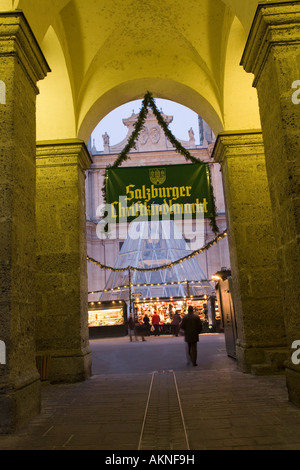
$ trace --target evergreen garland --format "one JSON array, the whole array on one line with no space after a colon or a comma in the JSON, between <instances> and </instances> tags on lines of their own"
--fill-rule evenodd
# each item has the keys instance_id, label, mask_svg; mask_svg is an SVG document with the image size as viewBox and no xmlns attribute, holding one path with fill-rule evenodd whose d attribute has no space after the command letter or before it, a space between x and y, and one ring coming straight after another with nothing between
<instances>
[{"instance_id":1,"label":"evergreen garland","mask_svg":"<svg viewBox=\"0 0 300 470\"><path fill-rule=\"evenodd\" d=\"M144 97L138 119L135 123L133 132L129 138L127 143L113 164L108 166L107 168L117 168L123 164L129 158L128 154L135 146L135 144L144 125L148 112L148 108L151 108L160 126L168 139L175 149L176 152L184 156L186 160L195 163L207 164L207 163L191 155L189 151L182 146L173 135L157 107L151 93L148 91ZM210 222L211 228L216 235L219 231L216 221L216 209L214 193L211 178L211 172L208 164L210 187L212 198L212 211L213 213ZM106 201L106 177L102 189L102 191L104 200Z\"/></svg>"}]
</instances>

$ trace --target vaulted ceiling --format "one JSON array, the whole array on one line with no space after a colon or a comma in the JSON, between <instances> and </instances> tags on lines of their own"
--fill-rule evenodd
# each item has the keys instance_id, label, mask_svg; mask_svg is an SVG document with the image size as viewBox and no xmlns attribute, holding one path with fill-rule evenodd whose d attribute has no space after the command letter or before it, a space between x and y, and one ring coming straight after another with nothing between
<instances>
[{"instance_id":1,"label":"vaulted ceiling","mask_svg":"<svg viewBox=\"0 0 300 470\"><path fill-rule=\"evenodd\" d=\"M3 0L2 10L17 8L23 11L43 51L52 71L39 85L37 132L39 139L51 139L77 137L87 140L91 132L100 119L117 106L134 99L142 98L148 89L156 97L173 100L191 108L205 119L217 133L223 130L260 127L256 91L252 87L252 78L240 67L240 61L258 1L221 0L120 0Z\"/></svg>"}]
</instances>

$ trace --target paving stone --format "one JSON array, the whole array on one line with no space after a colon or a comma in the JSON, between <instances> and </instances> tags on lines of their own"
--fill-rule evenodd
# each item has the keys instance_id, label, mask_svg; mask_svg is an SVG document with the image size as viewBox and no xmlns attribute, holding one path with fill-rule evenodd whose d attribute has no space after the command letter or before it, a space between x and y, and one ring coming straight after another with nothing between
<instances>
[{"instance_id":1,"label":"paving stone","mask_svg":"<svg viewBox=\"0 0 300 470\"><path fill-rule=\"evenodd\" d=\"M235 363L224 355L215 362L208 357L209 368L202 357L202 365L196 368L186 367L183 340L160 337L158 342L147 340L147 355L142 341L139 356L134 351L131 360L128 351L129 343L125 337L91 342L91 348L101 352L105 358L105 367L101 369L101 354L97 354L97 374L86 381L75 384L55 385L45 385L42 389L42 412L14 434L0 436L0 450L77 450L130 451L137 450L140 442L141 449L154 450L186 450L185 430L190 450L300 450L300 410L289 403L284 377L272 376L265 377L248 375L238 371ZM119 375L115 364L109 365L110 351L116 350L132 362L132 367L125 372L121 367ZM223 335L209 335L200 338L203 355L224 343ZM163 371L164 359L171 354L174 359L174 370ZM141 365L144 361L145 371L141 373ZM137 374L133 364L137 364ZM149 394L152 377L152 390Z\"/></svg>"}]
</instances>

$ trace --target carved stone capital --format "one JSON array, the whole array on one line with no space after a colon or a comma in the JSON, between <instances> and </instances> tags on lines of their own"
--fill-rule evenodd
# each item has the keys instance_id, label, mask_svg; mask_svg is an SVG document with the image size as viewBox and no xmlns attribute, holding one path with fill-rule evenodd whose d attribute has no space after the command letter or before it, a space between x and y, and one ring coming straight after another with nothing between
<instances>
[{"instance_id":1,"label":"carved stone capital","mask_svg":"<svg viewBox=\"0 0 300 470\"><path fill-rule=\"evenodd\" d=\"M37 167L46 166L80 165L79 166L82 171L88 170L92 163L92 159L83 141L76 139L68 139L70 140L48 141L37 142Z\"/></svg>"},{"instance_id":2,"label":"carved stone capital","mask_svg":"<svg viewBox=\"0 0 300 470\"><path fill-rule=\"evenodd\" d=\"M255 88L273 47L278 46L295 46L300 44L300 3L295 1L283 1L273 3L259 4L255 15L241 62L246 72L254 74L254 80L253 85Z\"/></svg>"},{"instance_id":3,"label":"carved stone capital","mask_svg":"<svg viewBox=\"0 0 300 470\"><path fill-rule=\"evenodd\" d=\"M212 157L214 160L222 165L225 160L225 158L237 156L246 156L258 154L264 154L264 149L263 138L261 130L246 130L244 131L228 132L224 132L219 134L212 153Z\"/></svg>"},{"instance_id":4,"label":"carved stone capital","mask_svg":"<svg viewBox=\"0 0 300 470\"><path fill-rule=\"evenodd\" d=\"M40 80L44 79L48 72L50 72L50 68L24 15L21 11L12 11L8 12L0 12L0 57L17 57L26 74L34 87L36 94L40 93L35 84Z\"/></svg>"}]
</instances>

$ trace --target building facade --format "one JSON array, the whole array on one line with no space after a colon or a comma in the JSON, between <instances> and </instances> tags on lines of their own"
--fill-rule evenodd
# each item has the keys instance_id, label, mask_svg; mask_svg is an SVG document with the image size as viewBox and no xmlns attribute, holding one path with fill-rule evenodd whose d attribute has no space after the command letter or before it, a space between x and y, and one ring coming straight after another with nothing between
<instances>
[{"instance_id":1,"label":"building facade","mask_svg":"<svg viewBox=\"0 0 300 470\"><path fill-rule=\"evenodd\" d=\"M124 149L133 130L139 115L134 113L128 118L122 121L128 129L127 135L123 141L113 146L109 145L109 135L103 134L103 152L98 152L95 145L91 145L91 138L88 147L92 156L93 163L87 172L86 183L87 231L87 255L96 260L100 260L103 265L114 267L119 253L128 232L128 224L119 224L117 236L100 238L97 234L97 226L101 220L101 208L104 202L102 191L105 175L105 169L113 164L120 152ZM129 159L122 165L134 167L189 164L184 157L176 152L159 125L151 109L149 109L145 123L134 148L129 154ZM217 212L216 222L221 233L226 229L226 218L220 165L212 160L211 155L215 142L215 138L212 131L204 121L199 117L199 129L188 131L188 140L184 141L179 139L176 140L195 157L204 162L209 163ZM201 269L206 279L210 280L212 275L223 268L230 269L228 242L225 237L220 242L196 257ZM103 269L92 263L88 263L88 279L89 301L98 301L105 287L111 271ZM191 251L201 248L215 237L210 225L209 219L204 219L204 234L196 242L195 229L191 221L186 221L183 228L181 221L178 225L182 235ZM171 124L173 117L162 114L166 123ZM195 131L199 133L200 145L196 146L195 141Z\"/></svg>"}]
</instances>

